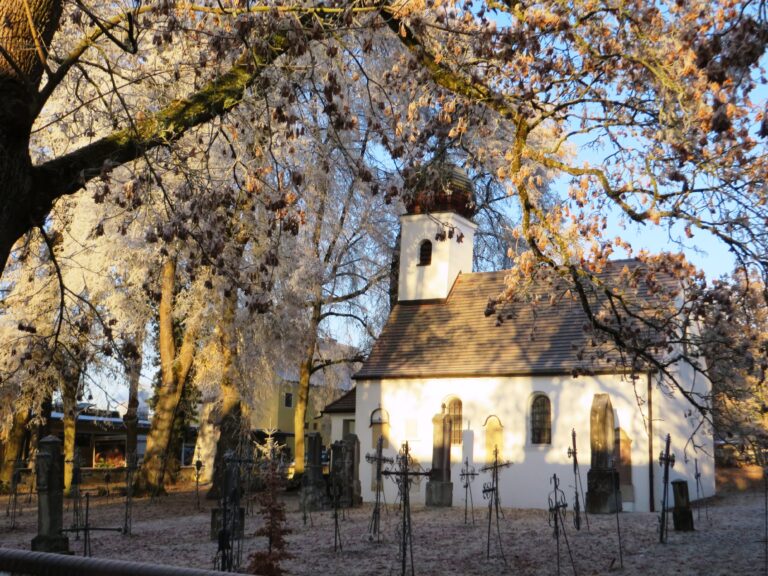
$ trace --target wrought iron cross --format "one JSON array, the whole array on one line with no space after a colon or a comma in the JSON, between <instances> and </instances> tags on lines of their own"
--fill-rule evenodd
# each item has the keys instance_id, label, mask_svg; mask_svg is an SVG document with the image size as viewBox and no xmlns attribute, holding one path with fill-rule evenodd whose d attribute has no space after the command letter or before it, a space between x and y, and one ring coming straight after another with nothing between
<instances>
[{"instance_id":1,"label":"wrought iron cross","mask_svg":"<svg viewBox=\"0 0 768 576\"><path fill-rule=\"evenodd\" d=\"M82 523L81 510L82 494L80 489L82 477L80 463L80 457L79 448L75 447L72 460L65 461L65 464L72 464L72 475L71 480L70 493L72 500L72 523L71 527L75 532L75 540L79 540L79 528Z\"/></svg>"},{"instance_id":2,"label":"wrought iron cross","mask_svg":"<svg viewBox=\"0 0 768 576\"><path fill-rule=\"evenodd\" d=\"M574 487L574 526L579 531L581 527L581 515L580 494L581 496L581 502L585 502L584 497L583 485L581 479L577 455L576 436L576 431L572 428L572 446L568 448L567 454L573 461ZM587 513L585 508L584 513L584 517L587 527L589 531L589 521Z\"/></svg>"},{"instance_id":3,"label":"wrought iron cross","mask_svg":"<svg viewBox=\"0 0 768 576\"><path fill-rule=\"evenodd\" d=\"M134 451L128 453L126 457L125 502L125 507L123 533L125 535L130 535L132 530L132 510L133 488L135 473L138 467L138 454Z\"/></svg>"},{"instance_id":4,"label":"wrought iron cross","mask_svg":"<svg viewBox=\"0 0 768 576\"><path fill-rule=\"evenodd\" d=\"M196 497L196 501L198 512L200 509L200 501L199 490L200 480L202 469L205 466L200 458L199 450L198 446L195 463L195 479Z\"/></svg>"},{"instance_id":5,"label":"wrought iron cross","mask_svg":"<svg viewBox=\"0 0 768 576\"><path fill-rule=\"evenodd\" d=\"M480 472L491 472L491 482L484 483L483 488L483 498L489 500L488 519L487 544L487 558L490 558L490 549L492 518L495 509L495 513L498 545L505 566L506 562L501 542L499 516L503 514L500 509L500 502L498 484L499 480L499 470L511 466L511 462L507 461L503 462L499 462L498 447L495 445L493 453L494 457L493 463L485 466L481 468Z\"/></svg>"},{"instance_id":6,"label":"wrought iron cross","mask_svg":"<svg viewBox=\"0 0 768 576\"><path fill-rule=\"evenodd\" d=\"M565 514L567 507L567 503L564 492L559 487L559 479L555 473L549 481L553 485L553 489L548 498L549 523L553 528L553 536L556 541L557 575L560 576L560 534L562 533L568 552L574 574L576 574L575 565L565 529Z\"/></svg>"},{"instance_id":7,"label":"wrought iron cross","mask_svg":"<svg viewBox=\"0 0 768 576\"><path fill-rule=\"evenodd\" d=\"M10 517L10 529L15 529L17 515L21 515L23 512L18 499L18 492L21 479L22 471L26 470L26 465L24 461L19 458L14 463L11 479L11 494L10 494L6 511L6 515Z\"/></svg>"},{"instance_id":8,"label":"wrought iron cross","mask_svg":"<svg viewBox=\"0 0 768 576\"><path fill-rule=\"evenodd\" d=\"M383 437L381 434L377 441L377 446L375 454L366 454L365 458L368 463L375 463L376 467L375 478L376 486L375 503L371 519L369 525L369 539L376 538L379 542L380 534L380 517L381 505L383 494L382 471L382 467L385 463L390 464L394 463L394 458L383 456Z\"/></svg>"},{"instance_id":9,"label":"wrought iron cross","mask_svg":"<svg viewBox=\"0 0 768 576\"><path fill-rule=\"evenodd\" d=\"M462 485L465 490L465 510L464 521L467 525L467 518L468 504L471 504L472 518L473 525L475 524L473 498L471 488L471 484L479 474L475 469L469 465L468 458L465 458L464 466L460 473L460 478L462 481Z\"/></svg>"},{"instance_id":10,"label":"wrought iron cross","mask_svg":"<svg viewBox=\"0 0 768 576\"><path fill-rule=\"evenodd\" d=\"M412 537L409 494L410 490L410 485L416 478L430 475L431 471L413 470L413 463L408 444L406 440L396 459L396 468L383 471L382 475L392 478L397 483L402 509L401 538L399 552L401 564L401 576L405 576L408 562L410 557L411 574L414 574Z\"/></svg>"},{"instance_id":11,"label":"wrought iron cross","mask_svg":"<svg viewBox=\"0 0 768 576\"><path fill-rule=\"evenodd\" d=\"M671 436L667 433L665 444L665 449L660 453L659 460L659 465L663 467L663 493L659 532L660 536L660 543L665 543L667 534L667 512L668 498L669 476L669 468L674 467L675 461L675 455L670 452Z\"/></svg>"}]
</instances>

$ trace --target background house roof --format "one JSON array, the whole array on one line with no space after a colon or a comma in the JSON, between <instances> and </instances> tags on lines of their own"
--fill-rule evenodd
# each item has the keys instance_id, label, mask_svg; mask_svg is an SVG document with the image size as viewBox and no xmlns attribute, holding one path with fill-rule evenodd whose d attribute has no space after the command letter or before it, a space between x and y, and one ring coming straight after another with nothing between
<instances>
[{"instance_id":1,"label":"background house roof","mask_svg":"<svg viewBox=\"0 0 768 576\"><path fill-rule=\"evenodd\" d=\"M356 395L356 388L352 388L352 389L336 400L327 405L322 412L323 414L332 413L355 413Z\"/></svg>"},{"instance_id":2,"label":"background house roof","mask_svg":"<svg viewBox=\"0 0 768 576\"><path fill-rule=\"evenodd\" d=\"M621 356L614 346L596 339L588 325L586 317L576 297L556 283L542 282L535 290L536 304L525 301L506 303L499 313L485 314L489 299L497 297L504 290L507 271L500 272L460 274L447 300L398 303L394 308L385 327L362 368L353 378L358 379L421 377L527 375L626 371ZM626 282L627 299L645 308L659 304L650 296L647 284ZM637 271L642 265L636 260L614 261L601 276L616 283L628 271ZM606 304L598 294L594 299L598 306Z\"/></svg>"}]
</instances>

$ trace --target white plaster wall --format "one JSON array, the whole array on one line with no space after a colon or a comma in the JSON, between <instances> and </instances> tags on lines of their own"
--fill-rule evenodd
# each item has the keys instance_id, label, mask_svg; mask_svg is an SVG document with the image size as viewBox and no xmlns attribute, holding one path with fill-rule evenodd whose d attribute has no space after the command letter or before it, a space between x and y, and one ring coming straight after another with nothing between
<instances>
[{"instance_id":1,"label":"white plaster wall","mask_svg":"<svg viewBox=\"0 0 768 576\"><path fill-rule=\"evenodd\" d=\"M556 472L571 505L573 497L573 477L572 462L567 455L572 429L576 430L582 481L586 492L590 457L589 435L590 411L594 394L606 392L610 394L617 425L623 428L632 440L632 481L635 493L634 510L649 511L649 467L653 468L655 484L661 485L658 463L659 439L668 429L674 437L687 438L690 434L690 422L683 414L680 398L666 398L654 390L654 432L653 461L649 462L649 445L645 419L641 416L638 399L644 402L648 383L642 378L634 383L615 374L592 377L522 377L384 380L358 382L357 403L357 423L367 422L372 411L380 406L390 413L390 449L386 452L391 456L404 441L408 440L414 459L427 469L431 467L432 447L432 418L450 395L462 399L464 427L473 433L464 436L473 439L471 446L459 445L452 447L452 480L454 484L454 505L461 505L464 496L459 476L465 454L470 457L470 462L478 471L486 463L484 422L489 415L497 415L503 426L503 459L514 463L500 474L500 496L503 507L546 508L551 476ZM552 408L552 445L531 446L529 435L529 409L531 397L536 391L549 395ZM361 464L360 471L364 500L372 500L371 484L372 466ZM712 460L701 455L699 467L706 485L714 487ZM373 452L371 437L360 424L358 428L362 454ZM681 466L674 473L691 479L689 487L693 499L695 492L691 459L690 466ZM413 502L424 502L426 479L412 489ZM483 483L490 480L490 474L484 473L472 485L476 501L480 496ZM395 501L396 490L392 482L386 481L385 486L387 501ZM657 487L655 496L658 502L660 491Z\"/></svg>"},{"instance_id":2,"label":"white plaster wall","mask_svg":"<svg viewBox=\"0 0 768 576\"><path fill-rule=\"evenodd\" d=\"M654 445L657 461L655 481L655 491L656 509L660 510L663 488L663 470L658 464L658 456L665 446L666 435L670 433L671 443L671 451L675 456L675 465L670 470L670 480L684 479L688 481L689 498L693 501L697 496L695 472L697 462L700 475L700 498L709 497L715 495L714 438L710 423L702 421L702 417L685 398L683 392L656 380L655 384L654 397ZM675 370L678 380L685 383L685 391L697 398L709 395L711 384L700 374L696 375L693 369L687 364L679 364ZM698 430L697 434L691 438L691 430ZM673 502L670 485L669 503Z\"/></svg>"},{"instance_id":3,"label":"white plaster wall","mask_svg":"<svg viewBox=\"0 0 768 576\"><path fill-rule=\"evenodd\" d=\"M429 215L401 215L401 244L398 299L402 301L430 299L442 299L447 297L459 272L472 272L472 256L474 232L478 226L462 216L452 213L442 212ZM456 242L456 237L442 241L435 241L435 234L444 228L435 220L455 227L465 235L462 243ZM419 266L419 246L424 239L432 242L432 257L431 264L427 266Z\"/></svg>"}]
</instances>

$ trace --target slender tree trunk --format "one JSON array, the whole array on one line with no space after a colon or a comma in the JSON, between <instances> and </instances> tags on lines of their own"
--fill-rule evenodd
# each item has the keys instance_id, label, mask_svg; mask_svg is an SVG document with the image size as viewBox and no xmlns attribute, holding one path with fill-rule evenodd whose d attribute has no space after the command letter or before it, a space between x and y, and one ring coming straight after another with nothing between
<instances>
[{"instance_id":1,"label":"slender tree trunk","mask_svg":"<svg viewBox=\"0 0 768 576\"><path fill-rule=\"evenodd\" d=\"M136 454L137 446L138 422L138 412L139 400L138 395L140 374L142 362L142 356L141 352L143 344L142 332L138 332L134 337L127 341L124 347L123 354L126 363L125 370L129 385L129 393L127 410L123 418L124 424L126 428L126 458Z\"/></svg>"},{"instance_id":2,"label":"slender tree trunk","mask_svg":"<svg viewBox=\"0 0 768 576\"><path fill-rule=\"evenodd\" d=\"M4 443L4 454L2 463L0 463L0 485L4 488L10 486L16 461L21 458L25 439L28 433L28 426L30 419L30 413L27 409L14 412L12 424Z\"/></svg>"},{"instance_id":3,"label":"slender tree trunk","mask_svg":"<svg viewBox=\"0 0 768 576\"><path fill-rule=\"evenodd\" d=\"M395 247L392 254L392 258L390 263L389 286L389 307L391 311L397 303L399 295L399 277L400 255L400 247L402 235L402 231L398 229L398 233L395 242Z\"/></svg>"},{"instance_id":4,"label":"slender tree trunk","mask_svg":"<svg viewBox=\"0 0 768 576\"><path fill-rule=\"evenodd\" d=\"M222 372L224 376L221 384L219 409L217 418L220 432L216 448L213 473L213 483L207 495L207 499L218 499L223 489L226 476L226 464L225 459L228 453L236 450L242 433L242 400L240 392L232 377L232 361L235 343L234 333L235 294L233 290L233 296L225 299L223 315L217 328L221 358L223 366Z\"/></svg>"},{"instance_id":5,"label":"slender tree trunk","mask_svg":"<svg viewBox=\"0 0 768 576\"><path fill-rule=\"evenodd\" d=\"M305 349L305 354L300 367L298 391L294 417L295 463L295 474L304 473L305 445L305 437L304 428L309 398L310 381L315 357L318 329L321 318L322 304L316 301L312 308L312 314L308 331L308 339Z\"/></svg>"},{"instance_id":6,"label":"slender tree trunk","mask_svg":"<svg viewBox=\"0 0 768 576\"><path fill-rule=\"evenodd\" d=\"M76 377L71 378L67 377L63 383L61 389L63 408L63 426L64 440L63 444L64 464L64 490L65 494L69 493L71 486L74 464L76 432L77 402L77 394L79 379L79 372Z\"/></svg>"},{"instance_id":7,"label":"slender tree trunk","mask_svg":"<svg viewBox=\"0 0 768 576\"><path fill-rule=\"evenodd\" d=\"M175 288L176 261L170 258L163 266L161 285L161 300L159 310L159 347L161 366L161 382L143 461L136 480L136 493L159 493L164 491L165 470L175 417L194 355L194 344L196 336L196 330L190 328L186 330L178 357L177 358L174 340L172 312Z\"/></svg>"}]
</instances>

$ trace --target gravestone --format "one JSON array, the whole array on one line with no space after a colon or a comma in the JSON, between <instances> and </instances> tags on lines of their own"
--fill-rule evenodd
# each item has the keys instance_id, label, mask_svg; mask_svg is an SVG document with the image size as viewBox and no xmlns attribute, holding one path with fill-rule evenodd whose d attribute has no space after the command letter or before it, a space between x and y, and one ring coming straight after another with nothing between
<instances>
[{"instance_id":1,"label":"gravestone","mask_svg":"<svg viewBox=\"0 0 768 576\"><path fill-rule=\"evenodd\" d=\"M631 449L632 441L622 427L615 428L615 443L616 465L617 471L619 475L620 489L622 497L622 502L634 503L634 488L632 482L632 466Z\"/></svg>"},{"instance_id":2,"label":"gravestone","mask_svg":"<svg viewBox=\"0 0 768 576\"><path fill-rule=\"evenodd\" d=\"M586 509L589 514L615 513L621 506L621 495L616 493L619 489L619 477L614 466L615 428L613 410L609 394L594 394L591 410L590 425L591 466L588 474L588 488L586 496Z\"/></svg>"},{"instance_id":3,"label":"gravestone","mask_svg":"<svg viewBox=\"0 0 768 576\"><path fill-rule=\"evenodd\" d=\"M674 499L673 518L673 523L675 531L694 531L693 517L690 503L687 480L679 479L671 482L673 490Z\"/></svg>"},{"instance_id":4,"label":"gravestone","mask_svg":"<svg viewBox=\"0 0 768 576\"><path fill-rule=\"evenodd\" d=\"M433 418L433 454L431 474L426 486L426 506L437 507L448 507L452 506L453 485L450 476L450 470L451 462L450 449L452 426L452 417L445 413L445 404L442 411Z\"/></svg>"},{"instance_id":5,"label":"gravestone","mask_svg":"<svg viewBox=\"0 0 768 576\"><path fill-rule=\"evenodd\" d=\"M32 551L70 554L68 539L60 533L63 527L63 457L61 453L61 440L54 436L47 436L39 442L39 449L36 461L36 478L38 497L38 535L32 540L31 547Z\"/></svg>"},{"instance_id":6,"label":"gravestone","mask_svg":"<svg viewBox=\"0 0 768 576\"><path fill-rule=\"evenodd\" d=\"M343 507L353 507L362 504L361 487L359 479L359 440L355 434L346 434L344 439L333 444L331 450L331 476L337 484L339 492L339 505Z\"/></svg>"},{"instance_id":7,"label":"gravestone","mask_svg":"<svg viewBox=\"0 0 768 576\"><path fill-rule=\"evenodd\" d=\"M304 474L302 478L302 506L307 510L320 510L330 506L330 502L328 498L327 490L322 468L322 439L319 433L314 432L306 434L305 440L307 460Z\"/></svg>"},{"instance_id":8,"label":"gravestone","mask_svg":"<svg viewBox=\"0 0 768 576\"><path fill-rule=\"evenodd\" d=\"M358 437L354 434L347 434L344 438L344 464L346 481L348 489L348 495L350 506L358 506L362 504L361 486L359 478L360 445Z\"/></svg>"}]
</instances>

